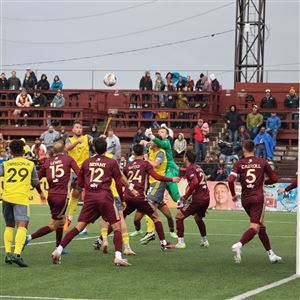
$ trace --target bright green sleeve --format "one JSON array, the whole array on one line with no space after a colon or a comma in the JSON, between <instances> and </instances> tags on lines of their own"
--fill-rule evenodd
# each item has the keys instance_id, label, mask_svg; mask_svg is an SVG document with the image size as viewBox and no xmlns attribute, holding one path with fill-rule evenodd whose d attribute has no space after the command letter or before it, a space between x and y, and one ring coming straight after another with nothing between
<instances>
[{"instance_id":1,"label":"bright green sleeve","mask_svg":"<svg viewBox=\"0 0 300 300\"><path fill-rule=\"evenodd\" d=\"M159 146L159 147L163 149L168 150L170 149L170 144L169 140L160 140L159 138L155 137L153 140L153 142Z\"/></svg>"}]
</instances>

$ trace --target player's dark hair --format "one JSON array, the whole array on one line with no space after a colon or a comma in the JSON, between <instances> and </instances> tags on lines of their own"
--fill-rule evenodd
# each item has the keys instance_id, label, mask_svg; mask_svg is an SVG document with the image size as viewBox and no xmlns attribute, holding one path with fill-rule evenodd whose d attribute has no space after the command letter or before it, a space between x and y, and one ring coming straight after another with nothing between
<instances>
[{"instance_id":1,"label":"player's dark hair","mask_svg":"<svg viewBox=\"0 0 300 300\"><path fill-rule=\"evenodd\" d=\"M225 186L228 191L229 191L229 189L226 183L222 182L218 182L214 187L214 192L216 188L216 187L221 185Z\"/></svg>"},{"instance_id":2,"label":"player's dark hair","mask_svg":"<svg viewBox=\"0 0 300 300\"><path fill-rule=\"evenodd\" d=\"M93 140L93 145L96 153L102 155L100 154L104 154L107 150L107 143L105 139L101 138L97 138Z\"/></svg>"},{"instance_id":3,"label":"player's dark hair","mask_svg":"<svg viewBox=\"0 0 300 300\"><path fill-rule=\"evenodd\" d=\"M140 144L135 144L133 147L133 151L135 156L142 156L144 153L144 146Z\"/></svg>"},{"instance_id":4,"label":"player's dark hair","mask_svg":"<svg viewBox=\"0 0 300 300\"><path fill-rule=\"evenodd\" d=\"M185 157L187 158L190 163L195 163L195 159L196 159L194 152L190 151L192 150L187 150L185 153Z\"/></svg>"},{"instance_id":5,"label":"player's dark hair","mask_svg":"<svg viewBox=\"0 0 300 300\"><path fill-rule=\"evenodd\" d=\"M18 155L23 155L25 143L21 140L12 140L9 145L9 150L10 148L11 153L13 156Z\"/></svg>"},{"instance_id":6,"label":"player's dark hair","mask_svg":"<svg viewBox=\"0 0 300 300\"><path fill-rule=\"evenodd\" d=\"M254 142L251 140L245 140L243 144L243 149L244 149L248 152L253 152L255 148Z\"/></svg>"},{"instance_id":7,"label":"player's dark hair","mask_svg":"<svg viewBox=\"0 0 300 300\"><path fill-rule=\"evenodd\" d=\"M82 125L82 122L78 120L76 120L75 122L74 120L73 127L78 124L79 125L83 126Z\"/></svg>"}]
</instances>

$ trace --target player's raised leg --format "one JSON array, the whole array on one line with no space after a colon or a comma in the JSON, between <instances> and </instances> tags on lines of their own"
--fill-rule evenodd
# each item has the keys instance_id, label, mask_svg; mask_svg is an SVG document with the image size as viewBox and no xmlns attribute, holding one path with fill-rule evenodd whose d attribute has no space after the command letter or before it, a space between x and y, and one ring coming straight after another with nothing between
<instances>
[{"instance_id":1,"label":"player's raised leg","mask_svg":"<svg viewBox=\"0 0 300 300\"><path fill-rule=\"evenodd\" d=\"M200 214L198 213L197 212L194 216L195 221L197 225L201 236L200 245L201 246L205 247L209 247L209 242L208 242L206 230L206 226Z\"/></svg>"},{"instance_id":2,"label":"player's raised leg","mask_svg":"<svg viewBox=\"0 0 300 300\"><path fill-rule=\"evenodd\" d=\"M171 212L166 203L162 202L164 203L159 204L158 208L164 215L167 219L170 232L170 236L173 238L177 239L178 237L176 233L175 234L175 230L174 221Z\"/></svg>"},{"instance_id":3,"label":"player's raised leg","mask_svg":"<svg viewBox=\"0 0 300 300\"><path fill-rule=\"evenodd\" d=\"M184 239L184 223L185 215L183 214L181 210L180 209L177 213L176 218L176 226L177 230L178 242L175 247L179 249L183 249L187 247L186 246Z\"/></svg>"},{"instance_id":4,"label":"player's raised leg","mask_svg":"<svg viewBox=\"0 0 300 300\"><path fill-rule=\"evenodd\" d=\"M134 223L135 231L131 233L130 232L130 237L134 237L140 235L144 234L143 233L142 229L141 228L141 219L143 218L144 214L138 211L137 210L134 216Z\"/></svg>"}]
</instances>

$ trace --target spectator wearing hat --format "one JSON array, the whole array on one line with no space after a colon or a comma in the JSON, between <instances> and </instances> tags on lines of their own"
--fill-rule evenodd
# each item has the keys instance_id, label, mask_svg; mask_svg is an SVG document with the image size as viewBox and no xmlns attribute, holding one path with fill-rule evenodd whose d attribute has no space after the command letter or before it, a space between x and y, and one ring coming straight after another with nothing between
<instances>
[{"instance_id":1,"label":"spectator wearing hat","mask_svg":"<svg viewBox=\"0 0 300 300\"><path fill-rule=\"evenodd\" d=\"M275 97L272 96L271 91L270 89L266 89L265 92L266 93L264 97L261 99L260 106L261 109L268 109L275 110L273 109L277 108L277 102L275 98ZM265 117L263 118L268 118L270 116L270 112L264 112L261 114Z\"/></svg>"},{"instance_id":2,"label":"spectator wearing hat","mask_svg":"<svg viewBox=\"0 0 300 300\"><path fill-rule=\"evenodd\" d=\"M286 108L293 109L294 111L298 110L299 106L299 96L297 95L294 87L290 87L289 92L286 96L284 101L284 105ZM292 124L292 128L296 129L298 128L298 124L299 114L295 112L293 112L292 115L292 120L297 122ZM290 114L287 115L287 120L290 120Z\"/></svg>"},{"instance_id":3,"label":"spectator wearing hat","mask_svg":"<svg viewBox=\"0 0 300 300\"><path fill-rule=\"evenodd\" d=\"M57 89L57 93L54 98L50 105L51 107L55 107L60 108L64 106L65 104L65 99L62 93L61 92L60 88L58 91Z\"/></svg>"},{"instance_id":4,"label":"spectator wearing hat","mask_svg":"<svg viewBox=\"0 0 300 300\"><path fill-rule=\"evenodd\" d=\"M174 150L175 157L182 157L185 152L187 149L187 143L183 133L179 133L176 140L175 140L173 148Z\"/></svg>"},{"instance_id":5,"label":"spectator wearing hat","mask_svg":"<svg viewBox=\"0 0 300 300\"><path fill-rule=\"evenodd\" d=\"M256 136L258 132L264 121L263 117L258 111L258 107L257 105L253 105L252 110L252 112L247 115L246 122L246 126L250 134L250 138L253 140Z\"/></svg>"},{"instance_id":6,"label":"spectator wearing hat","mask_svg":"<svg viewBox=\"0 0 300 300\"><path fill-rule=\"evenodd\" d=\"M50 84L48 80L47 81L47 77L46 74L42 74L41 78L37 83L37 89L40 90L49 90L50 88Z\"/></svg>"},{"instance_id":7,"label":"spectator wearing hat","mask_svg":"<svg viewBox=\"0 0 300 300\"><path fill-rule=\"evenodd\" d=\"M274 149L273 140L271 136L265 131L265 127L261 127L261 128L254 140L254 143L256 147L256 156L264 159L273 160L273 153Z\"/></svg>"},{"instance_id":8,"label":"spectator wearing hat","mask_svg":"<svg viewBox=\"0 0 300 300\"><path fill-rule=\"evenodd\" d=\"M63 87L63 84L58 75L55 75L54 79L51 85L51 90L56 91L60 90L61 91Z\"/></svg>"},{"instance_id":9,"label":"spectator wearing hat","mask_svg":"<svg viewBox=\"0 0 300 300\"><path fill-rule=\"evenodd\" d=\"M275 149L277 136L279 130L281 126L281 121L279 117L277 116L276 112L272 112L270 117L267 119L266 124L266 129L267 133L269 133L273 140L273 145Z\"/></svg>"}]
</instances>

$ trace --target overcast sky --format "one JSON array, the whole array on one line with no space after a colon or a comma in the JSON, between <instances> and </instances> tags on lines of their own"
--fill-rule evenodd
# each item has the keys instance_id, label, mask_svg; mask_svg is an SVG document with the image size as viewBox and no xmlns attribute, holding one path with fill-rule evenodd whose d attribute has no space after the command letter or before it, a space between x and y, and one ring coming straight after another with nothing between
<instances>
[{"instance_id":1,"label":"overcast sky","mask_svg":"<svg viewBox=\"0 0 300 300\"><path fill-rule=\"evenodd\" d=\"M65 62L41 64L32 64L37 62L103 54L140 48L198 37L233 29L235 25L235 1L95 1L25 1L1 0L1 66L31 62L28 66L37 71L38 76L45 72L50 80L57 74L61 77L65 88L92 88L92 72L80 71L62 71L63 69L140 70L141 71L115 71L118 81L116 88L138 88L138 83L145 70L196 70L181 72L185 75L190 74L195 79L205 70L234 70L234 31L225 34L161 48L103 57ZM299 1L275 1L267 0L266 8L267 40L265 46L265 69L274 70L282 69L291 71L268 73L268 81L287 82L299 82L299 72L291 70L299 70ZM233 72L214 72L225 88L233 88ZM94 88L105 88L102 79L106 71L96 71L94 75ZM8 72L13 68L18 69L18 75L23 81L25 66L1 67ZM132 35L133 32L163 26L171 22L175 24L138 34ZM90 42L83 41L107 38L125 34L129 34L125 37ZM293 65L272 66L292 63Z\"/></svg>"}]
</instances>

